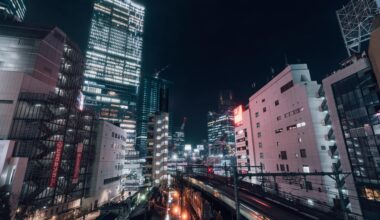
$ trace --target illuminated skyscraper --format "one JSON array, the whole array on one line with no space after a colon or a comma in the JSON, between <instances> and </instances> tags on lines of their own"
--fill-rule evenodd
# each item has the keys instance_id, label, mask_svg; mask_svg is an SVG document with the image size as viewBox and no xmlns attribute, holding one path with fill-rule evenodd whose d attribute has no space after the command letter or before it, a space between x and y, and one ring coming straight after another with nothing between
<instances>
[{"instance_id":1,"label":"illuminated skyscraper","mask_svg":"<svg viewBox=\"0 0 380 220\"><path fill-rule=\"evenodd\" d=\"M93 10L94 8L91 24L90 33L86 57L85 80L83 88L85 95L85 105L93 108L99 113L100 118L108 121L123 128L128 134L127 141L130 145L134 144L136 133L136 119L137 97L140 81L143 27L144 11L144 7L137 4L130 0L95 0Z\"/></svg>"},{"instance_id":2,"label":"illuminated skyscraper","mask_svg":"<svg viewBox=\"0 0 380 220\"><path fill-rule=\"evenodd\" d=\"M142 78L141 83L139 94L139 101L137 111L138 111L137 118L137 132L136 145L137 149L140 153L140 156L144 157L146 155L147 139L147 127L149 116L152 114L163 111L167 112L168 100L168 88L171 82L157 77L152 77L148 76Z\"/></svg>"},{"instance_id":3,"label":"illuminated skyscraper","mask_svg":"<svg viewBox=\"0 0 380 220\"><path fill-rule=\"evenodd\" d=\"M21 21L24 19L26 11L24 0L0 0L0 16L11 16L15 18L16 20Z\"/></svg>"},{"instance_id":4,"label":"illuminated skyscraper","mask_svg":"<svg viewBox=\"0 0 380 220\"><path fill-rule=\"evenodd\" d=\"M211 146L211 155L230 154L235 145L234 126L233 119L234 121L233 111L235 103L233 96L232 91L226 90L219 93L218 112L208 112L208 125L207 123L208 131L208 142Z\"/></svg>"}]
</instances>

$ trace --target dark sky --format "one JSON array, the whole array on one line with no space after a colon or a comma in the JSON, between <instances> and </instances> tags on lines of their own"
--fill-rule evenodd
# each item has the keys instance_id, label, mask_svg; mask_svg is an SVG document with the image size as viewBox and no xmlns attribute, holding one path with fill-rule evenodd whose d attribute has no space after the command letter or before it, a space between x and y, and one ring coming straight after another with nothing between
<instances>
[{"instance_id":1,"label":"dark sky","mask_svg":"<svg viewBox=\"0 0 380 220\"><path fill-rule=\"evenodd\" d=\"M179 126L184 115L189 119L186 129L187 141L194 144L207 137L206 122L206 112L216 108L218 91L222 89L232 89L239 103L245 104L254 91L251 85L255 81L257 90L271 78L271 66L278 72L284 67L286 53L289 63L304 62L308 64L312 74L312 78L319 81L338 67L338 63L347 56L344 47L335 13L348 0L275 0L269 1L240 0L140 0L146 7L142 74L149 74L169 64L170 68L160 76L174 82L171 92L171 109L173 113L174 124ZM28 8L26 22L49 25L56 25L66 32L85 51L88 36L92 4L90 0L27 0Z\"/></svg>"}]
</instances>

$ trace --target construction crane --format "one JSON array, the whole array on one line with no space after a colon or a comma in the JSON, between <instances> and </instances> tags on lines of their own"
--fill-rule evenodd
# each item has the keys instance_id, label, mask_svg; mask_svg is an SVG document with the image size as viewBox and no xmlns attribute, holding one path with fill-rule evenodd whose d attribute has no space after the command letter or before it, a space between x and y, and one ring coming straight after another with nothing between
<instances>
[{"instance_id":1,"label":"construction crane","mask_svg":"<svg viewBox=\"0 0 380 220\"><path fill-rule=\"evenodd\" d=\"M154 78L159 78L160 73L161 73L165 71L169 68L170 65L166 65L166 66L162 68L154 73Z\"/></svg>"}]
</instances>

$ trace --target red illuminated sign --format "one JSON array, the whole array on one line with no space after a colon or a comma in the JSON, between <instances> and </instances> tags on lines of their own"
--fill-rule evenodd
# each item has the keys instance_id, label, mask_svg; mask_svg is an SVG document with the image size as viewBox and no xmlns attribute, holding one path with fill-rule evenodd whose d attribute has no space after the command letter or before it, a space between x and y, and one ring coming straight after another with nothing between
<instances>
[{"instance_id":1,"label":"red illuminated sign","mask_svg":"<svg viewBox=\"0 0 380 220\"><path fill-rule=\"evenodd\" d=\"M72 182L73 184L78 183L80 170L80 165L83 149L83 143L79 143L77 146L76 158L75 163L74 171L72 179Z\"/></svg>"},{"instance_id":2,"label":"red illuminated sign","mask_svg":"<svg viewBox=\"0 0 380 220\"><path fill-rule=\"evenodd\" d=\"M243 119L242 117L243 111L243 107L244 106L240 105L234 109L234 121L235 125L240 125Z\"/></svg>"},{"instance_id":3,"label":"red illuminated sign","mask_svg":"<svg viewBox=\"0 0 380 220\"><path fill-rule=\"evenodd\" d=\"M51 175L49 183L49 187L56 187L57 183L58 173L61 161L62 154L63 150L63 141L57 141L56 143L56 147L55 154L53 160L51 172Z\"/></svg>"}]
</instances>

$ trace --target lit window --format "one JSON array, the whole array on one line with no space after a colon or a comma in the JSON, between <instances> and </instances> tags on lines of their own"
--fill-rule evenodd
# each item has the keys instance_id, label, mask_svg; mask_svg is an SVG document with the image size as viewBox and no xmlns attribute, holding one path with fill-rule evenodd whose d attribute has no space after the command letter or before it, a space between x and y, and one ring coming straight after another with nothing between
<instances>
[{"instance_id":1,"label":"lit window","mask_svg":"<svg viewBox=\"0 0 380 220\"><path fill-rule=\"evenodd\" d=\"M306 173L310 173L310 169L309 166L303 165L303 172Z\"/></svg>"}]
</instances>

